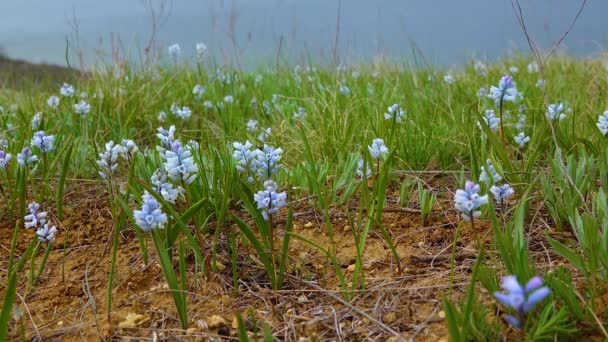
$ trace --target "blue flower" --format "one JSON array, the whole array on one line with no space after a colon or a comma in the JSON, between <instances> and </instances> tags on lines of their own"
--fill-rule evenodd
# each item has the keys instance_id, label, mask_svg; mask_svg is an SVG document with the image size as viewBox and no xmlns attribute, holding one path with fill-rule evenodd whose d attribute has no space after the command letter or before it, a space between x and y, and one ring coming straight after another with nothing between
<instances>
[{"instance_id":1,"label":"blue flower","mask_svg":"<svg viewBox=\"0 0 608 342\"><path fill-rule=\"evenodd\" d=\"M298 107L298 111L293 113L293 117L295 120L304 121L306 118L307 114L304 107Z\"/></svg>"},{"instance_id":2,"label":"blue flower","mask_svg":"<svg viewBox=\"0 0 608 342\"><path fill-rule=\"evenodd\" d=\"M162 169L157 169L151 177L151 182L154 186L154 190L158 193L168 202L174 204L179 197L185 195L185 190L180 187L175 188L174 185L168 182L167 175Z\"/></svg>"},{"instance_id":3,"label":"blue flower","mask_svg":"<svg viewBox=\"0 0 608 342\"><path fill-rule=\"evenodd\" d=\"M265 144L263 150L256 153L257 163L257 171L260 177L264 180L270 180L272 177L282 166L280 163L282 156L283 150L280 148L275 148Z\"/></svg>"},{"instance_id":4,"label":"blue flower","mask_svg":"<svg viewBox=\"0 0 608 342\"><path fill-rule=\"evenodd\" d=\"M161 228L161 230L168 221L167 215L161 211L161 207L155 197L151 195L146 191L142 197L143 204L141 210L133 210L135 221L136 219L136 225L140 227L144 232L148 232L153 229Z\"/></svg>"},{"instance_id":5,"label":"blue flower","mask_svg":"<svg viewBox=\"0 0 608 342\"><path fill-rule=\"evenodd\" d=\"M502 278L501 288L508 293L495 292L494 295L498 302L516 311L518 317L511 315L506 316L507 322L516 328L522 329L522 321L525 317L534 307L537 304L547 297L550 293L549 287L543 287L543 281L540 276L536 276L529 280L527 284L523 287L519 283L516 276L510 275Z\"/></svg>"},{"instance_id":6,"label":"blue flower","mask_svg":"<svg viewBox=\"0 0 608 342\"><path fill-rule=\"evenodd\" d=\"M157 136L160 140L162 146L157 147L157 150L162 154L164 154L165 150L171 147L175 139L175 134L176 128L174 125L170 126L169 130L164 129L163 127L160 127L156 130L158 131Z\"/></svg>"},{"instance_id":7,"label":"blue flower","mask_svg":"<svg viewBox=\"0 0 608 342\"><path fill-rule=\"evenodd\" d=\"M597 125L598 128L602 134L602 135L606 136L608 133L608 110L601 114L599 115Z\"/></svg>"},{"instance_id":8,"label":"blue flower","mask_svg":"<svg viewBox=\"0 0 608 342\"><path fill-rule=\"evenodd\" d=\"M500 120L495 114L494 110L487 109L489 110L485 110L485 114L482 117L482 118L491 131L495 131L499 128L500 124ZM482 129L480 122L477 122L477 126L481 129Z\"/></svg>"},{"instance_id":9,"label":"blue flower","mask_svg":"<svg viewBox=\"0 0 608 342\"><path fill-rule=\"evenodd\" d=\"M185 106L181 107L177 106L178 105L173 104L170 109L173 114L177 116L184 121L189 119L191 117L192 111L190 108Z\"/></svg>"},{"instance_id":10,"label":"blue flower","mask_svg":"<svg viewBox=\"0 0 608 342\"><path fill-rule=\"evenodd\" d=\"M100 159L97 161L97 165L100 167L100 171L97 173L104 179L106 179L117 169L118 165L117 160L123 148L121 145L116 144L112 141L105 144L105 151L99 154Z\"/></svg>"},{"instance_id":11,"label":"blue flower","mask_svg":"<svg viewBox=\"0 0 608 342\"><path fill-rule=\"evenodd\" d=\"M524 132L521 132L513 138L520 148L523 148L526 143L530 141L531 138L528 136L526 136Z\"/></svg>"},{"instance_id":12,"label":"blue flower","mask_svg":"<svg viewBox=\"0 0 608 342\"><path fill-rule=\"evenodd\" d=\"M12 155L4 151L0 151L0 169L7 169L9 165L9 162L12 157Z\"/></svg>"},{"instance_id":13,"label":"blue flower","mask_svg":"<svg viewBox=\"0 0 608 342\"><path fill-rule=\"evenodd\" d=\"M362 159L360 159L358 163L356 174L361 178L367 178L371 177L372 173L371 169L368 163L367 167L364 173L364 169L365 161Z\"/></svg>"},{"instance_id":14,"label":"blue flower","mask_svg":"<svg viewBox=\"0 0 608 342\"><path fill-rule=\"evenodd\" d=\"M252 150L252 144L248 141L244 144L235 141L233 144L234 151L233 152L233 157L236 162L236 167L237 171L248 174L249 176L248 180L251 184L253 181L252 175L256 173L258 168L258 155L263 152L259 150Z\"/></svg>"},{"instance_id":15,"label":"blue flower","mask_svg":"<svg viewBox=\"0 0 608 342\"><path fill-rule=\"evenodd\" d=\"M454 197L455 208L460 212L461 212L461 216L465 221L470 222L472 219L480 216L481 212L476 210L482 205L488 203L488 195L481 196L477 193L480 191L480 186L471 181L467 181L464 190L458 188Z\"/></svg>"},{"instance_id":16,"label":"blue flower","mask_svg":"<svg viewBox=\"0 0 608 342\"><path fill-rule=\"evenodd\" d=\"M120 154L122 158L128 161L132 160L134 156L139 150L138 146L137 146L133 140L126 139L122 139L121 143Z\"/></svg>"},{"instance_id":17,"label":"blue flower","mask_svg":"<svg viewBox=\"0 0 608 342\"><path fill-rule=\"evenodd\" d=\"M177 141L174 141L170 150L166 150L165 155L166 161L163 165L170 178L176 181L182 181L188 184L192 183L194 180L198 171L198 167L195 163L191 151L183 148L181 142Z\"/></svg>"},{"instance_id":18,"label":"blue flower","mask_svg":"<svg viewBox=\"0 0 608 342\"><path fill-rule=\"evenodd\" d=\"M45 154L52 151L55 147L54 144L55 136L51 135L47 136L44 131L39 131L35 133L34 132L34 136L31 141L31 146L38 148L41 152Z\"/></svg>"},{"instance_id":19,"label":"blue flower","mask_svg":"<svg viewBox=\"0 0 608 342\"><path fill-rule=\"evenodd\" d=\"M566 116L564 112L564 104L560 102L559 104L551 104L548 106L546 115L549 120L552 121L559 121L563 120ZM568 111L568 109L565 110Z\"/></svg>"},{"instance_id":20,"label":"blue flower","mask_svg":"<svg viewBox=\"0 0 608 342\"><path fill-rule=\"evenodd\" d=\"M381 156L385 156L389 151L387 147L385 145L383 139L378 138L373 140L372 145L368 146L368 149L373 159L378 160Z\"/></svg>"},{"instance_id":21,"label":"blue flower","mask_svg":"<svg viewBox=\"0 0 608 342\"><path fill-rule=\"evenodd\" d=\"M251 120L249 120L246 125L247 129L248 132L253 133L257 132L258 128L258 121L253 119Z\"/></svg>"},{"instance_id":22,"label":"blue flower","mask_svg":"<svg viewBox=\"0 0 608 342\"><path fill-rule=\"evenodd\" d=\"M490 93L488 96L494 100L497 106L501 105L506 101L515 102L521 95L517 90L514 82L511 76L506 75L502 77L497 88L493 86L490 89Z\"/></svg>"},{"instance_id":23,"label":"blue flower","mask_svg":"<svg viewBox=\"0 0 608 342\"><path fill-rule=\"evenodd\" d=\"M481 171L479 181L484 183L489 186L491 184L495 184L501 180L502 180L502 178L498 173L496 169L492 163L490 159L487 159L486 164L487 164L485 167L481 165Z\"/></svg>"},{"instance_id":24,"label":"blue flower","mask_svg":"<svg viewBox=\"0 0 608 342\"><path fill-rule=\"evenodd\" d=\"M277 193L278 186L273 180L268 180L263 183L266 190L258 191L254 196L254 200L257 204L257 208L262 210L262 215L264 219L268 221L270 216L278 213L280 208L286 206L286 202L287 196L286 192Z\"/></svg>"},{"instance_id":25,"label":"blue flower","mask_svg":"<svg viewBox=\"0 0 608 342\"><path fill-rule=\"evenodd\" d=\"M42 227L46 221L48 216L48 213L44 211L40 211L40 206L37 202L33 202L28 205L28 212L30 213L24 216L24 226L27 230L27 228L35 228Z\"/></svg>"},{"instance_id":26,"label":"blue flower","mask_svg":"<svg viewBox=\"0 0 608 342\"><path fill-rule=\"evenodd\" d=\"M28 147L24 147L21 152L17 154L17 162L23 167L31 165L38 161L38 157L35 155L33 155L32 150Z\"/></svg>"},{"instance_id":27,"label":"blue flower","mask_svg":"<svg viewBox=\"0 0 608 342\"><path fill-rule=\"evenodd\" d=\"M339 88L339 92L344 96L348 96L347 97L351 95L351 91L349 87L345 84L340 84Z\"/></svg>"},{"instance_id":28,"label":"blue flower","mask_svg":"<svg viewBox=\"0 0 608 342\"><path fill-rule=\"evenodd\" d=\"M494 197L498 204L502 206L505 200L506 200L513 195L515 191L511 188L509 184L505 184L499 187L495 186L491 187L490 191L494 196Z\"/></svg>"},{"instance_id":29,"label":"blue flower","mask_svg":"<svg viewBox=\"0 0 608 342\"><path fill-rule=\"evenodd\" d=\"M388 112L383 114L385 115L384 116L385 120L394 120L398 123L402 123L406 115L405 111L397 104L392 105L387 108Z\"/></svg>"}]
</instances>

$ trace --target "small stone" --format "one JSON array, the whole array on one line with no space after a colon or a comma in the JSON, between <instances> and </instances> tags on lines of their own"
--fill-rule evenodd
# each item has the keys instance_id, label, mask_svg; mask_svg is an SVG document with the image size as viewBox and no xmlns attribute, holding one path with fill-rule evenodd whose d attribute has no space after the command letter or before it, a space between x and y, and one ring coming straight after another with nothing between
<instances>
[{"instance_id":1,"label":"small stone","mask_svg":"<svg viewBox=\"0 0 608 342\"><path fill-rule=\"evenodd\" d=\"M298 297L298 303L302 304L307 302L308 301L307 297L303 294Z\"/></svg>"},{"instance_id":2,"label":"small stone","mask_svg":"<svg viewBox=\"0 0 608 342\"><path fill-rule=\"evenodd\" d=\"M213 315L207 319L207 323L208 327L212 329L222 327L220 326L225 326L227 325L227 321L222 317L218 315Z\"/></svg>"},{"instance_id":3,"label":"small stone","mask_svg":"<svg viewBox=\"0 0 608 342\"><path fill-rule=\"evenodd\" d=\"M119 323L119 328L135 328L137 324L137 322L141 321L144 317L143 315L134 313L130 313L126 316L124 321Z\"/></svg>"},{"instance_id":4,"label":"small stone","mask_svg":"<svg viewBox=\"0 0 608 342\"><path fill-rule=\"evenodd\" d=\"M64 323L63 321L58 321L57 324L58 327L63 327Z\"/></svg>"},{"instance_id":5,"label":"small stone","mask_svg":"<svg viewBox=\"0 0 608 342\"><path fill-rule=\"evenodd\" d=\"M352 229L350 225L345 225L343 229L343 232L347 233L351 231L351 229Z\"/></svg>"},{"instance_id":6,"label":"small stone","mask_svg":"<svg viewBox=\"0 0 608 342\"><path fill-rule=\"evenodd\" d=\"M418 241L418 247L423 247L424 246L424 242L420 241L419 243Z\"/></svg>"},{"instance_id":7,"label":"small stone","mask_svg":"<svg viewBox=\"0 0 608 342\"><path fill-rule=\"evenodd\" d=\"M386 314L385 314L382 319L383 323L388 324L393 324L396 319L396 315L394 312L390 312Z\"/></svg>"},{"instance_id":8,"label":"small stone","mask_svg":"<svg viewBox=\"0 0 608 342\"><path fill-rule=\"evenodd\" d=\"M311 222L308 222L303 226L306 228L311 228L315 225Z\"/></svg>"},{"instance_id":9,"label":"small stone","mask_svg":"<svg viewBox=\"0 0 608 342\"><path fill-rule=\"evenodd\" d=\"M352 264L347 267L347 272L354 272L356 265L357 264Z\"/></svg>"},{"instance_id":10,"label":"small stone","mask_svg":"<svg viewBox=\"0 0 608 342\"><path fill-rule=\"evenodd\" d=\"M438 315L440 318L445 318L445 313L443 310L439 312Z\"/></svg>"}]
</instances>

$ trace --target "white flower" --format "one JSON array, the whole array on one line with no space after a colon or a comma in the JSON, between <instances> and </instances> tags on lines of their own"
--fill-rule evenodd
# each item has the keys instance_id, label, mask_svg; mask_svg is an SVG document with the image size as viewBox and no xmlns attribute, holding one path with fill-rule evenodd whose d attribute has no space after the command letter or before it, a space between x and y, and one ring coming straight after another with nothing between
<instances>
[{"instance_id":1,"label":"white flower","mask_svg":"<svg viewBox=\"0 0 608 342\"><path fill-rule=\"evenodd\" d=\"M340 93L345 96L349 96L351 95L351 91L349 87L344 84L341 84L339 88Z\"/></svg>"},{"instance_id":2,"label":"white flower","mask_svg":"<svg viewBox=\"0 0 608 342\"><path fill-rule=\"evenodd\" d=\"M167 119L167 114L163 111L162 111L158 113L157 119L161 122L162 122Z\"/></svg>"},{"instance_id":3,"label":"white flower","mask_svg":"<svg viewBox=\"0 0 608 342\"><path fill-rule=\"evenodd\" d=\"M121 143L122 147L122 148L120 152L122 158L128 161L132 160L134 156L139 150L139 149L133 140L126 139L122 139Z\"/></svg>"},{"instance_id":4,"label":"white flower","mask_svg":"<svg viewBox=\"0 0 608 342\"><path fill-rule=\"evenodd\" d=\"M455 83L455 78L449 73L445 75L443 79L444 79L444 83L445 82L449 85L451 85Z\"/></svg>"},{"instance_id":5,"label":"white flower","mask_svg":"<svg viewBox=\"0 0 608 342\"><path fill-rule=\"evenodd\" d=\"M381 156L385 156L389 151L387 147L385 145L383 139L378 138L373 140L372 145L368 146L368 149L373 159L378 160Z\"/></svg>"},{"instance_id":6,"label":"white flower","mask_svg":"<svg viewBox=\"0 0 608 342\"><path fill-rule=\"evenodd\" d=\"M599 115L597 125L598 128L602 134L602 135L606 136L608 133L608 110L601 114Z\"/></svg>"},{"instance_id":7,"label":"white flower","mask_svg":"<svg viewBox=\"0 0 608 342\"><path fill-rule=\"evenodd\" d=\"M172 59L175 61L180 57L181 53L181 49L180 45L176 43L177 44L170 45L168 48L168 52Z\"/></svg>"},{"instance_id":8,"label":"white flower","mask_svg":"<svg viewBox=\"0 0 608 342\"><path fill-rule=\"evenodd\" d=\"M482 76L485 77L487 76L487 68L486 64L481 61L477 60L478 61L475 61L473 66L475 71L476 72Z\"/></svg>"},{"instance_id":9,"label":"white flower","mask_svg":"<svg viewBox=\"0 0 608 342\"><path fill-rule=\"evenodd\" d=\"M255 83L257 85L261 84L263 81L263 76L261 74L257 74L255 80L254 84Z\"/></svg>"},{"instance_id":10,"label":"white flower","mask_svg":"<svg viewBox=\"0 0 608 342\"><path fill-rule=\"evenodd\" d=\"M536 87L541 88L539 89L544 89L546 84L546 83L544 79L538 79L537 84L536 82Z\"/></svg>"},{"instance_id":11,"label":"white flower","mask_svg":"<svg viewBox=\"0 0 608 342\"><path fill-rule=\"evenodd\" d=\"M512 74L516 74L519 70L518 67L514 66L512 66L509 68L509 72Z\"/></svg>"},{"instance_id":12,"label":"white flower","mask_svg":"<svg viewBox=\"0 0 608 342\"><path fill-rule=\"evenodd\" d=\"M260 132L257 138L258 138L258 140L262 142L266 142L266 141L271 134L272 130L269 126L268 128L261 128Z\"/></svg>"},{"instance_id":13,"label":"white flower","mask_svg":"<svg viewBox=\"0 0 608 342\"><path fill-rule=\"evenodd\" d=\"M247 131L251 133L255 133L257 131L258 121L252 119L248 121L246 125L247 127Z\"/></svg>"},{"instance_id":14,"label":"white flower","mask_svg":"<svg viewBox=\"0 0 608 342\"><path fill-rule=\"evenodd\" d=\"M40 123L42 119L42 114L41 112L37 112L34 117L33 117L31 122L31 126L33 130L38 130Z\"/></svg>"},{"instance_id":15,"label":"white flower","mask_svg":"<svg viewBox=\"0 0 608 342\"><path fill-rule=\"evenodd\" d=\"M304 108L303 107L299 107L297 112L295 112L293 113L293 117L295 120L304 121L306 118L307 114Z\"/></svg>"},{"instance_id":16,"label":"white flower","mask_svg":"<svg viewBox=\"0 0 608 342\"><path fill-rule=\"evenodd\" d=\"M224 97L224 102L230 104L232 104L234 101L234 97L232 95L228 95Z\"/></svg>"},{"instance_id":17,"label":"white flower","mask_svg":"<svg viewBox=\"0 0 608 342\"><path fill-rule=\"evenodd\" d=\"M50 223L46 223L36 231L36 233L38 240L42 242L46 242L50 243L54 242L55 236L57 230L55 226L50 227Z\"/></svg>"},{"instance_id":18,"label":"white flower","mask_svg":"<svg viewBox=\"0 0 608 342\"><path fill-rule=\"evenodd\" d=\"M81 100L80 102L74 105L75 112L80 115L85 116L90 112L91 106L85 100Z\"/></svg>"},{"instance_id":19,"label":"white flower","mask_svg":"<svg viewBox=\"0 0 608 342\"><path fill-rule=\"evenodd\" d=\"M199 100L200 100L205 93L206 92L206 88L201 85L197 85L199 84L195 85L192 92L196 99Z\"/></svg>"},{"instance_id":20,"label":"white flower","mask_svg":"<svg viewBox=\"0 0 608 342\"><path fill-rule=\"evenodd\" d=\"M60 98L54 95L52 96L50 96L47 100L47 104L51 109L56 110L58 109L60 102Z\"/></svg>"},{"instance_id":21,"label":"white flower","mask_svg":"<svg viewBox=\"0 0 608 342\"><path fill-rule=\"evenodd\" d=\"M73 87L71 85L67 83L63 83L62 87L60 89L60 94L65 97L70 97L74 96L75 91Z\"/></svg>"},{"instance_id":22,"label":"white flower","mask_svg":"<svg viewBox=\"0 0 608 342\"><path fill-rule=\"evenodd\" d=\"M368 163L367 167L364 173L364 167L365 161L362 159L360 159L357 166L357 170L356 173L358 177L363 178L365 173L365 178L367 178L371 177L372 173L371 169Z\"/></svg>"},{"instance_id":23,"label":"white flower","mask_svg":"<svg viewBox=\"0 0 608 342\"><path fill-rule=\"evenodd\" d=\"M197 55L200 61L201 60L204 58L207 51L207 47L205 43L200 42L198 43L197 43L195 47Z\"/></svg>"},{"instance_id":24,"label":"white flower","mask_svg":"<svg viewBox=\"0 0 608 342\"><path fill-rule=\"evenodd\" d=\"M24 226L26 229L33 228L38 228L43 226L47 220L48 213L45 211L40 211L40 206L37 202L33 202L28 205L28 212L30 213L24 216Z\"/></svg>"},{"instance_id":25,"label":"white flower","mask_svg":"<svg viewBox=\"0 0 608 342\"><path fill-rule=\"evenodd\" d=\"M535 62L528 64L527 69L528 73L535 73L539 72L539 65Z\"/></svg>"}]
</instances>

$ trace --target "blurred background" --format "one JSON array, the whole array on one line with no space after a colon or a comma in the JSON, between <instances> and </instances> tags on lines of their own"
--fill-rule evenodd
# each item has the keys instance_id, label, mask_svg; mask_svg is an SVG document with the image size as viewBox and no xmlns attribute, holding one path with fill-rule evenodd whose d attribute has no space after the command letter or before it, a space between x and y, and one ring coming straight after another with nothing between
<instances>
[{"instance_id":1,"label":"blurred background","mask_svg":"<svg viewBox=\"0 0 608 342\"><path fill-rule=\"evenodd\" d=\"M509 0L234 0L230 1L210 0L2 0L0 15L0 45L5 55L33 62L47 62L66 65L66 46L71 64L89 66L99 62L110 63L118 59L140 62L154 58L167 59L167 46L177 42L181 47L183 58L194 57L196 43L204 42L208 49L207 57L217 63L249 68L278 59L292 63L359 63L381 57L391 60L407 59L418 64L425 63L447 67L458 65L471 58L491 61L518 51L527 53L528 47ZM578 0L520 0L530 32L542 48L549 49L569 27L581 4ZM606 51L608 32L604 19L608 11L608 0L589 0L576 25L560 49L577 56L594 56Z\"/></svg>"}]
</instances>

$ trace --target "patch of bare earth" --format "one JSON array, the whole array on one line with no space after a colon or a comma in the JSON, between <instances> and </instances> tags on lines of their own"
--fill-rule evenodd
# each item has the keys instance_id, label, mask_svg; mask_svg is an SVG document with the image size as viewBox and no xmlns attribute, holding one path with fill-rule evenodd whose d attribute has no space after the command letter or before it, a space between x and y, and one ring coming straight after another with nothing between
<instances>
[{"instance_id":1,"label":"patch of bare earth","mask_svg":"<svg viewBox=\"0 0 608 342\"><path fill-rule=\"evenodd\" d=\"M191 329L181 330L172 299L152 248L146 266L132 226L121 233L117 257L117 272L112 291L114 300L111 311L107 307L108 276L110 268L113 220L104 191L93 182L72 182L65 196L65 218L58 226L59 231L46 267L35 291L28 291L26 282L28 266L22 271L15 308L22 316L11 323L10 336L15 340L69 341L122 339L167 341L182 340L218 340L237 339L235 313L241 312L250 331L268 324L276 339L293 341L320 340L345 340L352 341L413 339L423 341L448 341L441 301L445 297L455 300L462 299L478 249L475 241L480 240L489 246L493 240L488 223L477 223L474 231L469 224L464 225L457 243L453 290L450 286L450 257L458 218L451 205L452 194L443 192L428 223L422 227L416 203L409 202L404 209L398 205L397 188L391 191L382 221L396 247L400 259L401 273L387 244L377 228L371 230L363 253L364 287L354 290L350 302L344 299L334 268L323 252L297 239L291 239L289 271L283 290L273 291L269 286L261 266L245 243L240 243L237 266L238 284L235 288L225 239L221 237L217 249L220 268L207 278L190 264L188 268L188 313ZM337 258L350 286L356 257L355 241L350 218L357 209L335 208L331 214ZM294 231L328 249L331 242L321 214L301 202L296 209ZM535 255L542 267L552 268L562 261L544 245L543 227L533 225L528 233ZM9 221L4 209L0 227L0 281L5 284L8 255L15 223ZM22 230L18 241L17 258L34 237L34 231ZM282 233L285 216L278 217L278 236ZM53 213L53 203L45 207ZM42 257L42 250L37 257L37 265ZM210 251L212 235L206 247Z\"/></svg>"}]
</instances>

